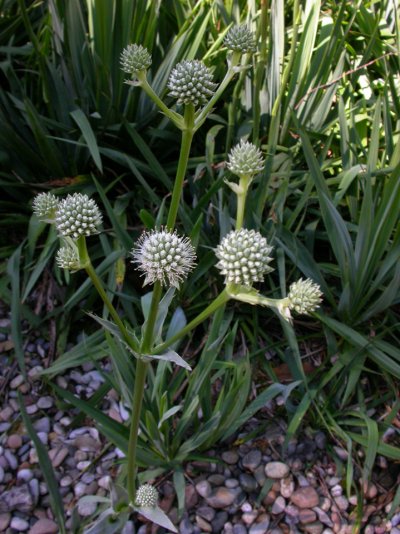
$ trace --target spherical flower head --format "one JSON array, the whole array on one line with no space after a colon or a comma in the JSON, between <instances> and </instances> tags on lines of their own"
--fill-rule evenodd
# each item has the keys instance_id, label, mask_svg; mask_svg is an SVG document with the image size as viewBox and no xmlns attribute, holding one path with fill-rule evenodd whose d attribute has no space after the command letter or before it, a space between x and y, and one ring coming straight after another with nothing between
<instances>
[{"instance_id":1,"label":"spherical flower head","mask_svg":"<svg viewBox=\"0 0 400 534\"><path fill-rule=\"evenodd\" d=\"M224 43L229 50L236 52L244 53L255 52L256 48L254 40L254 33L250 30L246 24L233 26L229 29L224 39Z\"/></svg>"},{"instance_id":2,"label":"spherical flower head","mask_svg":"<svg viewBox=\"0 0 400 534\"><path fill-rule=\"evenodd\" d=\"M300 314L308 314L316 309L322 301L322 293L319 285L315 283L310 279L304 280L300 279L296 282L292 283L289 289L288 300L289 298L289 307Z\"/></svg>"},{"instance_id":3,"label":"spherical flower head","mask_svg":"<svg viewBox=\"0 0 400 534\"><path fill-rule=\"evenodd\" d=\"M178 288L180 284L194 268L196 255L189 238L179 236L174 232L164 230L147 232L142 235L132 253L134 259L133 262L138 264L139 268L145 277L144 285L158 281L163 285L168 286L173 286Z\"/></svg>"},{"instance_id":4,"label":"spherical flower head","mask_svg":"<svg viewBox=\"0 0 400 534\"><path fill-rule=\"evenodd\" d=\"M69 195L60 202L56 214L56 227L59 233L63 236L69 236L76 240L81 236L89 236L98 233L102 220L102 216L98 207L94 200L89 198L86 194L74 193L73 195Z\"/></svg>"},{"instance_id":5,"label":"spherical flower head","mask_svg":"<svg viewBox=\"0 0 400 534\"><path fill-rule=\"evenodd\" d=\"M239 176L246 175L255 175L262 171L264 167L264 159L260 150L253 144L242 139L239 144L234 146L228 156L227 167L232 173Z\"/></svg>"},{"instance_id":6,"label":"spherical flower head","mask_svg":"<svg viewBox=\"0 0 400 534\"><path fill-rule=\"evenodd\" d=\"M138 72L147 70L150 66L152 62L151 56L147 49L140 45L134 44L130 44L125 48L121 54L120 61L121 67L123 71L133 76Z\"/></svg>"},{"instance_id":7,"label":"spherical flower head","mask_svg":"<svg viewBox=\"0 0 400 534\"><path fill-rule=\"evenodd\" d=\"M33 210L35 214L40 220L48 222L54 222L55 214L59 203L59 199L51 193L40 193L34 198L33 203Z\"/></svg>"},{"instance_id":8,"label":"spherical flower head","mask_svg":"<svg viewBox=\"0 0 400 534\"><path fill-rule=\"evenodd\" d=\"M56 255L56 263L61 269L65 269L69 270L73 272L77 271L81 268L78 251L75 247L69 246L64 246L59 249Z\"/></svg>"},{"instance_id":9,"label":"spherical flower head","mask_svg":"<svg viewBox=\"0 0 400 534\"><path fill-rule=\"evenodd\" d=\"M155 487L149 484L145 484L140 486L137 490L135 500L135 504L140 507L147 508L153 508L157 506L158 500L158 492Z\"/></svg>"},{"instance_id":10,"label":"spherical flower head","mask_svg":"<svg viewBox=\"0 0 400 534\"><path fill-rule=\"evenodd\" d=\"M265 275L273 270L268 264L272 261L270 254L273 248L267 244L267 240L260 233L253 230L241 229L232 231L221 241L216 250L216 255L219 260L217 267L225 277L225 284L237 284L251 288L255 282L262 282Z\"/></svg>"},{"instance_id":11,"label":"spherical flower head","mask_svg":"<svg viewBox=\"0 0 400 534\"><path fill-rule=\"evenodd\" d=\"M178 99L178 103L187 104L192 104L196 106L206 103L213 94L216 86L213 82L213 77L211 72L202 61L196 60L184 60L175 67L171 73L168 83L168 87L170 91L169 95Z\"/></svg>"}]
</instances>

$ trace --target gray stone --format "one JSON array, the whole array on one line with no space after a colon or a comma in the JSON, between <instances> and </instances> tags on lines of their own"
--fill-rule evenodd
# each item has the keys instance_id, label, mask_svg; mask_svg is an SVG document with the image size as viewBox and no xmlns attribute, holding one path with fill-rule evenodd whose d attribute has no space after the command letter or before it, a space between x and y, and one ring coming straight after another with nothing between
<instances>
[{"instance_id":1,"label":"gray stone","mask_svg":"<svg viewBox=\"0 0 400 534\"><path fill-rule=\"evenodd\" d=\"M54 401L52 397L48 396L44 396L40 398L39 397L37 404L38 408L41 409L47 409L51 408L54 404Z\"/></svg>"},{"instance_id":2,"label":"gray stone","mask_svg":"<svg viewBox=\"0 0 400 534\"><path fill-rule=\"evenodd\" d=\"M277 515L281 513L285 510L286 504L286 503L285 499L281 496L280 496L276 498L275 502L274 502L271 510L272 512L272 514Z\"/></svg>"},{"instance_id":3,"label":"gray stone","mask_svg":"<svg viewBox=\"0 0 400 534\"><path fill-rule=\"evenodd\" d=\"M302 487L296 490L292 495L290 499L294 504L300 508L312 508L319 505L319 496L315 489L310 486L305 486L307 487Z\"/></svg>"},{"instance_id":4,"label":"gray stone","mask_svg":"<svg viewBox=\"0 0 400 534\"><path fill-rule=\"evenodd\" d=\"M333 523L328 515L325 511L318 507L314 507L314 511L317 513L319 521L329 527L333 527Z\"/></svg>"},{"instance_id":5,"label":"gray stone","mask_svg":"<svg viewBox=\"0 0 400 534\"><path fill-rule=\"evenodd\" d=\"M254 477L245 473L241 473L239 476L239 482L243 490L249 493L253 492L257 489L258 485L257 482Z\"/></svg>"},{"instance_id":6,"label":"gray stone","mask_svg":"<svg viewBox=\"0 0 400 534\"><path fill-rule=\"evenodd\" d=\"M17 375L12 381L11 379L10 385L9 383L11 389L15 389L19 387L24 381L24 377L21 375Z\"/></svg>"},{"instance_id":7,"label":"gray stone","mask_svg":"<svg viewBox=\"0 0 400 534\"><path fill-rule=\"evenodd\" d=\"M217 474L217 473L209 476L207 479L212 485L217 486L223 485L225 482L225 477L221 474Z\"/></svg>"},{"instance_id":8,"label":"gray stone","mask_svg":"<svg viewBox=\"0 0 400 534\"><path fill-rule=\"evenodd\" d=\"M38 503L40 495L41 495L39 482L37 479L33 478L33 479L29 481L28 486L29 484L29 489L31 493L34 504L35 505ZM46 492L47 494L47 486L45 483L41 483L45 486Z\"/></svg>"},{"instance_id":9,"label":"gray stone","mask_svg":"<svg viewBox=\"0 0 400 534\"><path fill-rule=\"evenodd\" d=\"M344 496L339 496L335 498L335 502L338 508L342 511L346 511L349 506L349 502L348 499Z\"/></svg>"},{"instance_id":10,"label":"gray stone","mask_svg":"<svg viewBox=\"0 0 400 534\"><path fill-rule=\"evenodd\" d=\"M287 477L289 473L289 466L283 462L275 461L274 462L270 462L266 464L265 469L265 473L268 478L279 479Z\"/></svg>"},{"instance_id":11,"label":"gray stone","mask_svg":"<svg viewBox=\"0 0 400 534\"><path fill-rule=\"evenodd\" d=\"M33 477L33 473L31 469L29 469L23 468L25 469L20 469L17 474L17 480L19 480L25 482L29 482Z\"/></svg>"},{"instance_id":12,"label":"gray stone","mask_svg":"<svg viewBox=\"0 0 400 534\"><path fill-rule=\"evenodd\" d=\"M68 455L69 450L65 447L61 447L63 448L55 448L50 450L49 452L49 456L51 460L53 467L57 468L58 467L60 466Z\"/></svg>"},{"instance_id":13,"label":"gray stone","mask_svg":"<svg viewBox=\"0 0 400 534\"><path fill-rule=\"evenodd\" d=\"M18 466L18 461L15 455L10 452L12 451L6 450L4 452L4 456L6 459L9 465L12 470L16 470Z\"/></svg>"},{"instance_id":14,"label":"gray stone","mask_svg":"<svg viewBox=\"0 0 400 534\"><path fill-rule=\"evenodd\" d=\"M212 532L215 534L219 534L223 531L224 526L228 519L228 513L224 511L218 511L211 523L212 528Z\"/></svg>"},{"instance_id":15,"label":"gray stone","mask_svg":"<svg viewBox=\"0 0 400 534\"><path fill-rule=\"evenodd\" d=\"M246 534L248 533L247 528L243 525L238 523L233 526L233 533L236 534Z\"/></svg>"},{"instance_id":16,"label":"gray stone","mask_svg":"<svg viewBox=\"0 0 400 534\"><path fill-rule=\"evenodd\" d=\"M210 496L212 491L211 484L206 480L201 480L203 481L198 482L195 487L197 492L201 497L205 498Z\"/></svg>"},{"instance_id":17,"label":"gray stone","mask_svg":"<svg viewBox=\"0 0 400 534\"><path fill-rule=\"evenodd\" d=\"M228 464L232 465L237 463L239 459L239 454L235 451L231 450L233 451L224 451L221 456L223 461L227 463Z\"/></svg>"},{"instance_id":18,"label":"gray stone","mask_svg":"<svg viewBox=\"0 0 400 534\"><path fill-rule=\"evenodd\" d=\"M216 514L216 511L212 508L208 506L202 506L197 509L196 513L204 519L209 522L211 522L214 518Z\"/></svg>"},{"instance_id":19,"label":"gray stone","mask_svg":"<svg viewBox=\"0 0 400 534\"><path fill-rule=\"evenodd\" d=\"M320 431L319 433L318 431L314 438L316 446L320 449L323 450L326 448L326 444L327 440L326 439L326 435L322 432Z\"/></svg>"},{"instance_id":20,"label":"gray stone","mask_svg":"<svg viewBox=\"0 0 400 534\"><path fill-rule=\"evenodd\" d=\"M316 514L313 510L304 508L299 511L299 519L300 523L305 524L307 524L315 522L317 518Z\"/></svg>"},{"instance_id":21,"label":"gray stone","mask_svg":"<svg viewBox=\"0 0 400 534\"><path fill-rule=\"evenodd\" d=\"M201 517L202 516L196 515L196 522L197 524L203 532L207 532L211 533L212 532L212 528L211 524Z\"/></svg>"},{"instance_id":22,"label":"gray stone","mask_svg":"<svg viewBox=\"0 0 400 534\"><path fill-rule=\"evenodd\" d=\"M229 478L225 480L225 486L229 488L234 488L238 486L239 485L239 481L237 479L233 478Z\"/></svg>"},{"instance_id":23,"label":"gray stone","mask_svg":"<svg viewBox=\"0 0 400 534\"><path fill-rule=\"evenodd\" d=\"M206 499L207 503L214 508L224 508L232 505L241 492L239 488L234 488L232 489L224 487L219 487L214 489L210 495Z\"/></svg>"},{"instance_id":24,"label":"gray stone","mask_svg":"<svg viewBox=\"0 0 400 534\"><path fill-rule=\"evenodd\" d=\"M280 481L280 491L281 495L285 498L291 498L289 497L293 494L295 487L294 480L290 477L285 477L287 478L282 478Z\"/></svg>"},{"instance_id":25,"label":"gray stone","mask_svg":"<svg viewBox=\"0 0 400 534\"><path fill-rule=\"evenodd\" d=\"M29 531L29 534L57 534L59 531L57 524L53 521L47 518L42 518L37 521Z\"/></svg>"},{"instance_id":26,"label":"gray stone","mask_svg":"<svg viewBox=\"0 0 400 534\"><path fill-rule=\"evenodd\" d=\"M249 534L268 534L270 521L267 515L263 513L263 520L253 524L250 528L249 530Z\"/></svg>"},{"instance_id":27,"label":"gray stone","mask_svg":"<svg viewBox=\"0 0 400 534\"><path fill-rule=\"evenodd\" d=\"M33 425L37 433L38 432L43 432L47 434L50 432L50 420L47 416L42 418L38 419Z\"/></svg>"},{"instance_id":28,"label":"gray stone","mask_svg":"<svg viewBox=\"0 0 400 534\"><path fill-rule=\"evenodd\" d=\"M242 462L243 467L252 471L255 471L260 464L261 463L262 455L261 451L257 449L254 449L249 452L243 457Z\"/></svg>"},{"instance_id":29,"label":"gray stone","mask_svg":"<svg viewBox=\"0 0 400 534\"><path fill-rule=\"evenodd\" d=\"M25 520L19 517L13 517L10 524L11 528L19 532L23 532L28 530L29 528L29 523Z\"/></svg>"},{"instance_id":30,"label":"gray stone","mask_svg":"<svg viewBox=\"0 0 400 534\"><path fill-rule=\"evenodd\" d=\"M96 510L97 506L97 503L95 502L80 501L78 504L78 512L81 516L86 517L93 515Z\"/></svg>"},{"instance_id":31,"label":"gray stone","mask_svg":"<svg viewBox=\"0 0 400 534\"><path fill-rule=\"evenodd\" d=\"M180 522L179 527L179 532L182 534L193 534L194 530L193 524L190 521L188 517L186 517Z\"/></svg>"},{"instance_id":32,"label":"gray stone","mask_svg":"<svg viewBox=\"0 0 400 534\"><path fill-rule=\"evenodd\" d=\"M11 520L11 514L7 512L0 514L0 532L5 532L9 525Z\"/></svg>"},{"instance_id":33,"label":"gray stone","mask_svg":"<svg viewBox=\"0 0 400 534\"><path fill-rule=\"evenodd\" d=\"M20 512L29 512L33 510L34 504L30 490L28 484L24 484L13 488L0 494L0 512L11 512L17 510Z\"/></svg>"}]
</instances>

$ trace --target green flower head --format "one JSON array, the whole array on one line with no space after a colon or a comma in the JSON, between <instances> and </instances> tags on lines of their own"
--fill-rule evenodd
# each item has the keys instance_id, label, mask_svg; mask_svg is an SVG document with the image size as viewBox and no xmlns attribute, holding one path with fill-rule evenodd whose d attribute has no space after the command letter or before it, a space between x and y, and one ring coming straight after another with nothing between
<instances>
[{"instance_id":1,"label":"green flower head","mask_svg":"<svg viewBox=\"0 0 400 534\"><path fill-rule=\"evenodd\" d=\"M36 216L41 220L45 222L54 222L55 215L59 203L59 199L51 193L40 193L34 198L33 203L33 210Z\"/></svg>"},{"instance_id":2,"label":"green flower head","mask_svg":"<svg viewBox=\"0 0 400 534\"><path fill-rule=\"evenodd\" d=\"M211 72L202 61L196 60L184 60L175 67L171 73L168 83L168 87L170 91L169 95L177 98L179 104L192 104L195 106L205 104L213 94L216 86L213 82L213 77Z\"/></svg>"},{"instance_id":3,"label":"green flower head","mask_svg":"<svg viewBox=\"0 0 400 534\"><path fill-rule=\"evenodd\" d=\"M140 45L134 44L130 44L122 51L120 61L122 70L127 73L133 76L138 72L147 70L150 66L152 62L151 56L147 49Z\"/></svg>"},{"instance_id":4,"label":"green flower head","mask_svg":"<svg viewBox=\"0 0 400 534\"><path fill-rule=\"evenodd\" d=\"M239 144L234 146L228 156L227 166L230 171L237 176L246 175L255 175L262 171L264 167L264 159L261 151L253 144L242 139Z\"/></svg>"},{"instance_id":5,"label":"green flower head","mask_svg":"<svg viewBox=\"0 0 400 534\"><path fill-rule=\"evenodd\" d=\"M315 311L322 301L322 293L319 285L315 283L310 279L304 280L300 279L290 285L288 297L289 301L289 307L298 313L307 315L311 312Z\"/></svg>"},{"instance_id":6,"label":"green flower head","mask_svg":"<svg viewBox=\"0 0 400 534\"><path fill-rule=\"evenodd\" d=\"M254 33L250 30L246 24L233 26L229 29L224 39L224 43L228 49L235 52L239 52L243 54L251 52L255 52L256 48L254 40Z\"/></svg>"},{"instance_id":7,"label":"green flower head","mask_svg":"<svg viewBox=\"0 0 400 534\"><path fill-rule=\"evenodd\" d=\"M60 235L65 236L69 236L76 239L82 236L89 236L98 233L102 220L102 215L95 201L84 194L76 193L69 195L60 202L56 214L56 227Z\"/></svg>"}]
</instances>

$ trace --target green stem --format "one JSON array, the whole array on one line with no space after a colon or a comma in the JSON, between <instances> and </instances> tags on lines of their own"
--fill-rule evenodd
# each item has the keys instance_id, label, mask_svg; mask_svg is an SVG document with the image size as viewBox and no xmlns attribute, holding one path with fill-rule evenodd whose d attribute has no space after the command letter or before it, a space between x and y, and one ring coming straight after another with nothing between
<instances>
[{"instance_id":1,"label":"green stem","mask_svg":"<svg viewBox=\"0 0 400 534\"><path fill-rule=\"evenodd\" d=\"M141 354L146 354L150 352L152 345L154 330L158 312L158 308L162 293L162 286L160 282L156 281L154 285L151 302L149 314L146 323L145 330L141 347Z\"/></svg>"},{"instance_id":2,"label":"green stem","mask_svg":"<svg viewBox=\"0 0 400 534\"><path fill-rule=\"evenodd\" d=\"M118 327L125 341L131 349L137 352L138 348L136 344L128 332L106 292L101 281L92 265L87 249L85 236L80 236L77 241L77 244L79 255L81 265L86 271L93 284L108 310L115 323Z\"/></svg>"},{"instance_id":3,"label":"green stem","mask_svg":"<svg viewBox=\"0 0 400 534\"><path fill-rule=\"evenodd\" d=\"M260 98L261 88L263 80L263 75L265 71L265 67L267 60L267 38L268 16L268 0L262 0L261 3L260 32L260 52L255 74L254 79L253 106L253 142L255 145L259 145L260 131L260 114L261 116Z\"/></svg>"},{"instance_id":4,"label":"green stem","mask_svg":"<svg viewBox=\"0 0 400 534\"><path fill-rule=\"evenodd\" d=\"M238 114L240 98L240 95L246 74L245 70L240 73L239 78L235 85L233 92L232 99L228 107L228 122L226 140L226 158L231 147L233 136L235 124L235 118L239 119ZM250 54L246 54L244 65L248 65L250 58Z\"/></svg>"},{"instance_id":5,"label":"green stem","mask_svg":"<svg viewBox=\"0 0 400 534\"><path fill-rule=\"evenodd\" d=\"M230 296L225 289L211 302L211 304L206 308L196 317L182 329L170 338L161 344L157 346L152 350L152 354L160 354L166 350L170 345L174 343L180 339L200 324L212 314L219 308L230 300Z\"/></svg>"},{"instance_id":6,"label":"green stem","mask_svg":"<svg viewBox=\"0 0 400 534\"><path fill-rule=\"evenodd\" d=\"M235 225L236 230L240 230L242 228L244 220L245 207L248 190L251 181L251 177L247 175L241 175L239 183L239 191L237 194L237 206L236 227Z\"/></svg>"},{"instance_id":7,"label":"green stem","mask_svg":"<svg viewBox=\"0 0 400 534\"><path fill-rule=\"evenodd\" d=\"M169 230L173 230L176 220L183 187L184 180L186 173L188 160L192 141L194 133L194 120L195 114L194 107L191 103L185 106L184 117L184 127L182 131L182 135L180 155L178 165L168 217L166 226Z\"/></svg>"}]
</instances>

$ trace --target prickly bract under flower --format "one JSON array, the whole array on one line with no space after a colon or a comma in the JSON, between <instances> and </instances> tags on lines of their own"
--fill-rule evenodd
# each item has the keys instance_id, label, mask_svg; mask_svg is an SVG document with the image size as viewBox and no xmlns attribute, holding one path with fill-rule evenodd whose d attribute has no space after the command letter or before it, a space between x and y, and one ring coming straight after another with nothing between
<instances>
[{"instance_id":1,"label":"prickly bract under flower","mask_svg":"<svg viewBox=\"0 0 400 534\"><path fill-rule=\"evenodd\" d=\"M165 286L170 286L179 287L179 285L188 275L194 269L196 256L189 238L177 236L176 232L171 232L165 229L158 231L145 232L141 237L132 252L135 264L136 262L145 277L144 285L158 281Z\"/></svg>"},{"instance_id":2,"label":"prickly bract under flower","mask_svg":"<svg viewBox=\"0 0 400 534\"><path fill-rule=\"evenodd\" d=\"M266 239L260 233L253 230L241 229L232 231L221 241L216 250L216 255L219 260L217 267L225 277L225 284L236 284L250 287L257 282L262 282L265 275L273 270L268 264L273 260L270 256L272 249L268 244Z\"/></svg>"},{"instance_id":3,"label":"prickly bract under flower","mask_svg":"<svg viewBox=\"0 0 400 534\"><path fill-rule=\"evenodd\" d=\"M196 60L184 60L175 67L171 73L168 83L168 87L170 91L169 95L178 99L178 103L189 104L196 106L206 103L213 94L216 86L213 82L213 77L211 72L202 61Z\"/></svg>"},{"instance_id":4,"label":"prickly bract under flower","mask_svg":"<svg viewBox=\"0 0 400 534\"><path fill-rule=\"evenodd\" d=\"M56 263L60 268L69 270L73 272L77 271L81 268L78 251L75 247L69 246L64 246L59 249L56 255Z\"/></svg>"},{"instance_id":5,"label":"prickly bract under flower","mask_svg":"<svg viewBox=\"0 0 400 534\"><path fill-rule=\"evenodd\" d=\"M121 54L120 58L120 62L122 70L127 73L134 76L137 72L147 70L150 66L152 62L151 56L147 49L140 45L134 44L130 44L125 48Z\"/></svg>"},{"instance_id":6,"label":"prickly bract under flower","mask_svg":"<svg viewBox=\"0 0 400 534\"><path fill-rule=\"evenodd\" d=\"M289 307L300 314L307 314L314 311L320 304L322 300L322 293L319 285L315 283L310 279L304 280L300 279L290 285L288 297L289 301Z\"/></svg>"},{"instance_id":7,"label":"prickly bract under flower","mask_svg":"<svg viewBox=\"0 0 400 534\"><path fill-rule=\"evenodd\" d=\"M45 221L54 221L55 214L59 203L59 199L51 193L40 193L34 198L33 203L33 210L35 214L40 220Z\"/></svg>"},{"instance_id":8,"label":"prickly bract under flower","mask_svg":"<svg viewBox=\"0 0 400 534\"><path fill-rule=\"evenodd\" d=\"M244 175L253 175L262 171L264 167L264 159L261 151L253 144L242 139L239 144L234 146L228 156L227 167L232 173L239 176Z\"/></svg>"},{"instance_id":9,"label":"prickly bract under flower","mask_svg":"<svg viewBox=\"0 0 400 534\"><path fill-rule=\"evenodd\" d=\"M135 504L140 507L147 508L153 508L157 506L158 500L158 491L151 484L145 484L140 486L137 490L135 500Z\"/></svg>"},{"instance_id":10,"label":"prickly bract under flower","mask_svg":"<svg viewBox=\"0 0 400 534\"><path fill-rule=\"evenodd\" d=\"M89 198L86 194L74 193L73 195L69 195L60 202L56 214L56 227L59 233L64 236L69 236L75 239L81 236L89 236L98 233L102 220L102 216L98 207L94 200Z\"/></svg>"},{"instance_id":11,"label":"prickly bract under flower","mask_svg":"<svg viewBox=\"0 0 400 534\"><path fill-rule=\"evenodd\" d=\"M256 49L253 32L250 30L246 24L241 25L236 25L229 29L224 39L224 43L228 49L233 51L243 53L254 52Z\"/></svg>"}]
</instances>

